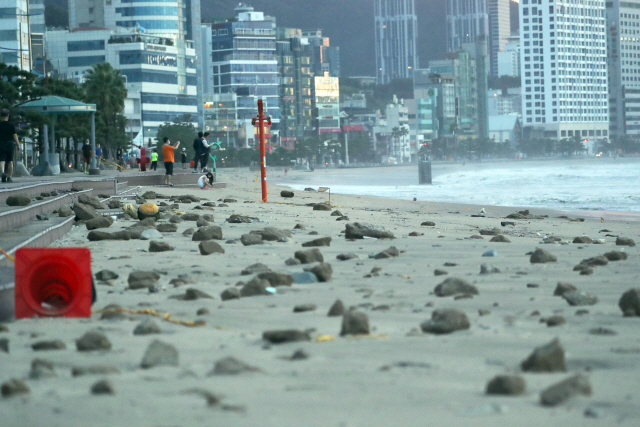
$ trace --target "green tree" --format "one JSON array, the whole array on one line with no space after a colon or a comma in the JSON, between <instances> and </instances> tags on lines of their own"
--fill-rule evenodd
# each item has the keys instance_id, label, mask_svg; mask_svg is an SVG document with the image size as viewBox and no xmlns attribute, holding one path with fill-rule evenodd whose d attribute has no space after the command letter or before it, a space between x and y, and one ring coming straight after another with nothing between
<instances>
[{"instance_id":1,"label":"green tree","mask_svg":"<svg viewBox=\"0 0 640 427\"><path fill-rule=\"evenodd\" d=\"M180 150L182 152L182 148L186 148L188 161L194 158L195 154L193 147L193 142L197 136L196 130L192 124L190 117L186 117L186 120L172 123L167 123L160 125L158 129L156 146L160 154L162 150L161 147L163 143L164 137L168 137L173 144L177 141L181 141ZM217 150L212 148L212 153ZM185 119L185 117L183 117L177 120Z\"/></svg>"},{"instance_id":2,"label":"green tree","mask_svg":"<svg viewBox=\"0 0 640 427\"><path fill-rule=\"evenodd\" d=\"M125 128L126 121L121 118L127 93L125 82L120 70L115 69L108 63L95 64L87 71L84 86L86 102L96 104L96 130L97 138L107 152L126 141Z\"/></svg>"},{"instance_id":3,"label":"green tree","mask_svg":"<svg viewBox=\"0 0 640 427\"><path fill-rule=\"evenodd\" d=\"M373 162L375 155L370 141L365 132L357 132L356 134L352 133L349 136L349 140L348 144L350 163L359 162Z\"/></svg>"}]
</instances>

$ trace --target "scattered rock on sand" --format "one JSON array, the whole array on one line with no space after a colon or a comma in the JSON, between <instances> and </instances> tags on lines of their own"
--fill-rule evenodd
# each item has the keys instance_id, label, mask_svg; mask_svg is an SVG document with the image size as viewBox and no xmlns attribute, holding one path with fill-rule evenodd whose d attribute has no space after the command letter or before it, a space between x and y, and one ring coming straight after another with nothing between
<instances>
[{"instance_id":1,"label":"scattered rock on sand","mask_svg":"<svg viewBox=\"0 0 640 427\"><path fill-rule=\"evenodd\" d=\"M260 263L256 263L249 266L243 270L241 271L241 275L249 275L263 272L270 271L269 267L264 264Z\"/></svg>"},{"instance_id":2,"label":"scattered rock on sand","mask_svg":"<svg viewBox=\"0 0 640 427\"><path fill-rule=\"evenodd\" d=\"M575 291L578 289L573 285L569 283L565 282L558 282L553 295L556 296L561 296L568 292Z\"/></svg>"},{"instance_id":3,"label":"scattered rock on sand","mask_svg":"<svg viewBox=\"0 0 640 427\"><path fill-rule=\"evenodd\" d=\"M446 279L434 288L434 292L436 296L443 297L456 295L463 294L468 294L477 295L478 291L476 287L462 279L451 277Z\"/></svg>"},{"instance_id":4,"label":"scattered rock on sand","mask_svg":"<svg viewBox=\"0 0 640 427\"><path fill-rule=\"evenodd\" d=\"M323 262L310 268L305 268L305 270L314 274L317 278L319 282L326 282L330 281L333 273L333 270L331 264Z\"/></svg>"},{"instance_id":5,"label":"scattered rock on sand","mask_svg":"<svg viewBox=\"0 0 640 427\"><path fill-rule=\"evenodd\" d=\"M208 375L237 375L248 372L258 372L262 371L259 368L251 366L233 357L226 357L215 362L213 370Z\"/></svg>"},{"instance_id":6,"label":"scattered rock on sand","mask_svg":"<svg viewBox=\"0 0 640 427\"><path fill-rule=\"evenodd\" d=\"M370 332L368 317L365 313L353 310L348 311L344 312L342 322L340 336L351 335L359 335L363 334L368 335Z\"/></svg>"},{"instance_id":7,"label":"scattered rock on sand","mask_svg":"<svg viewBox=\"0 0 640 427\"><path fill-rule=\"evenodd\" d=\"M52 378L57 376L54 367L53 363L47 360L43 359L34 359L31 363L31 369L29 373L29 379L35 379Z\"/></svg>"},{"instance_id":8,"label":"scattered rock on sand","mask_svg":"<svg viewBox=\"0 0 640 427\"><path fill-rule=\"evenodd\" d=\"M114 272L104 269L106 270L102 270L95 274L95 278L98 280L103 281L114 280L116 279L120 276Z\"/></svg>"},{"instance_id":9,"label":"scattered rock on sand","mask_svg":"<svg viewBox=\"0 0 640 427\"><path fill-rule=\"evenodd\" d=\"M223 238L222 229L218 226L208 226L204 227L200 227L192 236L192 241L220 240L224 239Z\"/></svg>"},{"instance_id":10,"label":"scattered rock on sand","mask_svg":"<svg viewBox=\"0 0 640 427\"><path fill-rule=\"evenodd\" d=\"M421 226L428 226L433 227L437 224L435 222L429 221L425 221L421 223Z\"/></svg>"},{"instance_id":11,"label":"scattered rock on sand","mask_svg":"<svg viewBox=\"0 0 640 427\"><path fill-rule=\"evenodd\" d=\"M329 215L332 216L336 216L340 217L345 216L341 213L342 212L336 209Z\"/></svg>"},{"instance_id":12,"label":"scattered rock on sand","mask_svg":"<svg viewBox=\"0 0 640 427\"><path fill-rule=\"evenodd\" d=\"M382 239L390 239L394 238L394 234L392 232L379 228L374 225L356 222L355 223L347 224L345 230L345 239L363 239L364 237L368 237Z\"/></svg>"},{"instance_id":13,"label":"scattered rock on sand","mask_svg":"<svg viewBox=\"0 0 640 427\"><path fill-rule=\"evenodd\" d=\"M263 241L270 241L285 242L289 240L287 239L292 237L292 232L289 230L278 229L273 227L267 227L261 230L253 230L249 233L261 235Z\"/></svg>"},{"instance_id":14,"label":"scattered rock on sand","mask_svg":"<svg viewBox=\"0 0 640 427\"><path fill-rule=\"evenodd\" d=\"M302 247L313 247L330 246L330 245L332 238L330 237L322 237L308 242L302 243Z\"/></svg>"},{"instance_id":15,"label":"scattered rock on sand","mask_svg":"<svg viewBox=\"0 0 640 427\"><path fill-rule=\"evenodd\" d=\"M437 276L450 274L445 270L441 269L435 269L434 271L434 275Z\"/></svg>"},{"instance_id":16,"label":"scattered rock on sand","mask_svg":"<svg viewBox=\"0 0 640 427\"><path fill-rule=\"evenodd\" d=\"M244 246L248 246L262 244L263 242L262 236L258 234L250 233L246 233L248 234L243 234L240 239L241 242Z\"/></svg>"},{"instance_id":17,"label":"scattered rock on sand","mask_svg":"<svg viewBox=\"0 0 640 427\"><path fill-rule=\"evenodd\" d=\"M30 204L32 200L28 197L23 195L13 195L8 197L7 196L6 202L7 206L26 206Z\"/></svg>"},{"instance_id":18,"label":"scattered rock on sand","mask_svg":"<svg viewBox=\"0 0 640 427\"><path fill-rule=\"evenodd\" d=\"M609 262L607 258L603 256L597 256L595 257L590 258L586 259L584 259L579 263L581 264L589 266L606 266Z\"/></svg>"},{"instance_id":19,"label":"scattered rock on sand","mask_svg":"<svg viewBox=\"0 0 640 427\"><path fill-rule=\"evenodd\" d=\"M388 248L377 254L372 257L375 259L385 259L389 258L398 257L400 253L398 249L394 246L392 246Z\"/></svg>"},{"instance_id":20,"label":"scattered rock on sand","mask_svg":"<svg viewBox=\"0 0 640 427\"><path fill-rule=\"evenodd\" d=\"M173 224L177 224L182 222L184 221L181 216L176 214L176 215L171 216L171 217L169 220L169 222Z\"/></svg>"},{"instance_id":21,"label":"scattered rock on sand","mask_svg":"<svg viewBox=\"0 0 640 427\"><path fill-rule=\"evenodd\" d=\"M203 218L199 218L196 222L196 226L198 227L202 227L209 226L211 225L209 221Z\"/></svg>"},{"instance_id":22,"label":"scattered rock on sand","mask_svg":"<svg viewBox=\"0 0 640 427\"><path fill-rule=\"evenodd\" d=\"M0 338L0 351L1 351L5 353L9 353L9 339L7 338Z\"/></svg>"},{"instance_id":23,"label":"scattered rock on sand","mask_svg":"<svg viewBox=\"0 0 640 427\"><path fill-rule=\"evenodd\" d=\"M501 234L502 232L499 228L495 227L491 229L487 229L479 230L479 234L482 235L489 235L496 236Z\"/></svg>"},{"instance_id":24,"label":"scattered rock on sand","mask_svg":"<svg viewBox=\"0 0 640 427\"><path fill-rule=\"evenodd\" d=\"M158 224L156 227L157 231L164 233L174 232L178 232L177 231L178 228L176 224L172 223L161 223L163 224Z\"/></svg>"},{"instance_id":25,"label":"scattered rock on sand","mask_svg":"<svg viewBox=\"0 0 640 427\"><path fill-rule=\"evenodd\" d=\"M241 293L239 289L234 287L230 287L226 289L220 294L220 299L224 301L234 299L238 299L241 297Z\"/></svg>"},{"instance_id":26,"label":"scattered rock on sand","mask_svg":"<svg viewBox=\"0 0 640 427\"><path fill-rule=\"evenodd\" d=\"M162 342L158 340L154 340L148 347L144 355L140 366L145 369L160 366L178 366L178 351L173 345Z\"/></svg>"},{"instance_id":27,"label":"scattered rock on sand","mask_svg":"<svg viewBox=\"0 0 640 427\"><path fill-rule=\"evenodd\" d=\"M72 209L78 219L82 221L87 221L92 219L101 217L101 215L92 207L88 205L81 203L75 203Z\"/></svg>"},{"instance_id":28,"label":"scattered rock on sand","mask_svg":"<svg viewBox=\"0 0 640 427\"><path fill-rule=\"evenodd\" d=\"M521 367L524 372L562 372L566 371L565 358L565 351L557 338L551 342L536 348L527 359L521 362Z\"/></svg>"},{"instance_id":29,"label":"scattered rock on sand","mask_svg":"<svg viewBox=\"0 0 640 427\"><path fill-rule=\"evenodd\" d=\"M212 240L208 240L204 241L201 241L198 246L201 255L209 255L213 253L219 253L224 254L225 252L224 248L216 242Z\"/></svg>"},{"instance_id":30,"label":"scattered rock on sand","mask_svg":"<svg viewBox=\"0 0 640 427\"><path fill-rule=\"evenodd\" d=\"M289 329L287 330L272 330L263 332L262 336L264 340L269 342L273 344L279 344L291 342L306 341L310 341L311 339L309 333L304 331L293 329Z\"/></svg>"},{"instance_id":31,"label":"scattered rock on sand","mask_svg":"<svg viewBox=\"0 0 640 427\"><path fill-rule=\"evenodd\" d=\"M295 285L296 284L307 284L318 283L318 281L317 276L313 273L305 271L306 272L292 272L291 275L293 277Z\"/></svg>"},{"instance_id":32,"label":"scattered rock on sand","mask_svg":"<svg viewBox=\"0 0 640 427\"><path fill-rule=\"evenodd\" d=\"M304 230L306 229L305 225L301 224L302 223L297 223L294 227L294 229Z\"/></svg>"},{"instance_id":33,"label":"scattered rock on sand","mask_svg":"<svg viewBox=\"0 0 640 427\"><path fill-rule=\"evenodd\" d=\"M58 216L64 218L64 217L68 217L74 215L74 213L70 207L65 205L58 209Z\"/></svg>"},{"instance_id":34,"label":"scattered rock on sand","mask_svg":"<svg viewBox=\"0 0 640 427\"><path fill-rule=\"evenodd\" d=\"M86 230L92 230L102 228L106 228L110 227L113 223L113 219L109 216L101 216L96 218L91 219L85 222Z\"/></svg>"},{"instance_id":35,"label":"scattered rock on sand","mask_svg":"<svg viewBox=\"0 0 640 427\"><path fill-rule=\"evenodd\" d=\"M189 288L185 290L185 294L181 298L186 301L191 301L199 299L214 299L214 297L206 293L195 288Z\"/></svg>"},{"instance_id":36,"label":"scattered rock on sand","mask_svg":"<svg viewBox=\"0 0 640 427\"><path fill-rule=\"evenodd\" d=\"M532 215L529 210L524 210L522 211L518 211L514 213L507 215L507 217L505 218L512 219L543 219L549 216L545 215Z\"/></svg>"},{"instance_id":37,"label":"scattered rock on sand","mask_svg":"<svg viewBox=\"0 0 640 427\"><path fill-rule=\"evenodd\" d=\"M319 249L316 248L308 250L302 251L297 251L294 253L294 257L299 260L303 264L311 263L316 262L324 262L324 259Z\"/></svg>"},{"instance_id":38,"label":"scattered rock on sand","mask_svg":"<svg viewBox=\"0 0 640 427\"><path fill-rule=\"evenodd\" d=\"M629 317L640 316L640 288L633 288L635 289L630 289L623 294L620 299L618 304L623 313L625 317Z\"/></svg>"},{"instance_id":39,"label":"scattered rock on sand","mask_svg":"<svg viewBox=\"0 0 640 427\"><path fill-rule=\"evenodd\" d=\"M488 265L484 263L481 266L480 273L481 275L494 274L500 273L500 270L496 267Z\"/></svg>"},{"instance_id":40,"label":"scattered rock on sand","mask_svg":"<svg viewBox=\"0 0 640 427\"><path fill-rule=\"evenodd\" d=\"M360 257L354 253L344 253L337 255L336 258L341 261L351 260L352 259L356 259Z\"/></svg>"},{"instance_id":41,"label":"scattered rock on sand","mask_svg":"<svg viewBox=\"0 0 640 427\"><path fill-rule=\"evenodd\" d=\"M134 328L133 333L135 335L139 335L158 334L162 332L160 328L156 322L151 319L145 319Z\"/></svg>"},{"instance_id":42,"label":"scattered rock on sand","mask_svg":"<svg viewBox=\"0 0 640 427\"><path fill-rule=\"evenodd\" d=\"M498 242L507 243L511 243L511 241L505 236L501 234L495 236L489 241L492 242Z\"/></svg>"},{"instance_id":43,"label":"scattered rock on sand","mask_svg":"<svg viewBox=\"0 0 640 427\"><path fill-rule=\"evenodd\" d=\"M530 255L530 263L544 263L555 262L557 261L557 257L542 249L538 248Z\"/></svg>"},{"instance_id":44,"label":"scattered rock on sand","mask_svg":"<svg viewBox=\"0 0 640 427\"><path fill-rule=\"evenodd\" d=\"M280 194L282 198L293 198L294 196L294 191L282 190Z\"/></svg>"},{"instance_id":45,"label":"scattered rock on sand","mask_svg":"<svg viewBox=\"0 0 640 427\"><path fill-rule=\"evenodd\" d=\"M318 308L316 304L299 304L295 306L294 305L293 311L294 313L298 313L310 311L314 311Z\"/></svg>"},{"instance_id":46,"label":"scattered rock on sand","mask_svg":"<svg viewBox=\"0 0 640 427\"><path fill-rule=\"evenodd\" d=\"M329 310L327 314L327 316L332 317L341 316L343 315L345 310L344 305L340 299L337 299L332 305Z\"/></svg>"},{"instance_id":47,"label":"scattered rock on sand","mask_svg":"<svg viewBox=\"0 0 640 427\"><path fill-rule=\"evenodd\" d=\"M182 235L187 236L192 236L195 232L196 231L192 228L188 228L183 231Z\"/></svg>"},{"instance_id":48,"label":"scattered rock on sand","mask_svg":"<svg viewBox=\"0 0 640 427\"><path fill-rule=\"evenodd\" d=\"M130 240L132 237L131 232L127 230L123 230L111 233L93 230L88 233L88 240L91 241L114 240Z\"/></svg>"},{"instance_id":49,"label":"scattered rock on sand","mask_svg":"<svg viewBox=\"0 0 640 427\"><path fill-rule=\"evenodd\" d=\"M83 204L88 205L98 210L104 209L104 208L100 201L98 197L94 196L90 196L86 194L82 194L78 196L78 201Z\"/></svg>"},{"instance_id":50,"label":"scattered rock on sand","mask_svg":"<svg viewBox=\"0 0 640 427\"><path fill-rule=\"evenodd\" d=\"M150 243L149 248L149 252L153 253L158 252L173 251L175 248L168 243L154 240L153 239Z\"/></svg>"},{"instance_id":51,"label":"scattered rock on sand","mask_svg":"<svg viewBox=\"0 0 640 427\"><path fill-rule=\"evenodd\" d=\"M134 271L129 274L128 280L128 284L130 289L137 289L148 288L155 285L158 281L160 279L160 275L158 273L151 271Z\"/></svg>"},{"instance_id":52,"label":"scattered rock on sand","mask_svg":"<svg viewBox=\"0 0 640 427\"><path fill-rule=\"evenodd\" d=\"M299 260L295 258L289 258L285 260L285 265L290 266L299 265L301 264L300 260Z\"/></svg>"},{"instance_id":53,"label":"scattered rock on sand","mask_svg":"<svg viewBox=\"0 0 640 427\"><path fill-rule=\"evenodd\" d=\"M270 286L269 282L266 280L260 279L256 277L251 280L244 285L241 289L240 293L242 297L247 297L263 295L273 295L265 289Z\"/></svg>"},{"instance_id":54,"label":"scattered rock on sand","mask_svg":"<svg viewBox=\"0 0 640 427\"><path fill-rule=\"evenodd\" d=\"M259 279L268 281L270 286L274 287L283 286L291 286L294 282L294 277L290 274L284 273L280 273L269 271L265 271L258 274L257 276Z\"/></svg>"},{"instance_id":55,"label":"scattered rock on sand","mask_svg":"<svg viewBox=\"0 0 640 427\"><path fill-rule=\"evenodd\" d=\"M316 211L331 211L332 209L330 205L326 203L317 203L313 204L313 210Z\"/></svg>"},{"instance_id":56,"label":"scattered rock on sand","mask_svg":"<svg viewBox=\"0 0 640 427\"><path fill-rule=\"evenodd\" d=\"M9 397L21 394L26 394L30 393L30 389L24 381L17 379L12 379L5 382L0 386L0 391L3 397Z\"/></svg>"},{"instance_id":57,"label":"scattered rock on sand","mask_svg":"<svg viewBox=\"0 0 640 427\"><path fill-rule=\"evenodd\" d=\"M421 328L423 332L437 334L447 334L459 330L469 329L470 325L468 318L464 312L456 309L440 309L432 311L432 318L422 323Z\"/></svg>"},{"instance_id":58,"label":"scattered rock on sand","mask_svg":"<svg viewBox=\"0 0 640 427\"><path fill-rule=\"evenodd\" d=\"M241 223L251 223L251 219L247 216L240 215L236 214L232 214L227 220L228 223L234 223L232 224Z\"/></svg>"},{"instance_id":59,"label":"scattered rock on sand","mask_svg":"<svg viewBox=\"0 0 640 427\"><path fill-rule=\"evenodd\" d=\"M408 234L409 237L416 237L421 235L422 234L416 231L413 231Z\"/></svg>"},{"instance_id":60,"label":"scattered rock on sand","mask_svg":"<svg viewBox=\"0 0 640 427\"><path fill-rule=\"evenodd\" d=\"M107 379L103 379L98 381L92 385L90 390L93 395L111 395L115 394L115 389L111 381Z\"/></svg>"},{"instance_id":61,"label":"scattered rock on sand","mask_svg":"<svg viewBox=\"0 0 640 427\"><path fill-rule=\"evenodd\" d=\"M566 319L562 316L558 315L554 315L544 319L545 322L548 327L553 327L562 325L566 323Z\"/></svg>"},{"instance_id":62,"label":"scattered rock on sand","mask_svg":"<svg viewBox=\"0 0 640 427\"><path fill-rule=\"evenodd\" d=\"M540 403L545 406L555 406L560 404L575 396L579 395L590 396L592 392L592 389L588 377L582 374L576 374L560 382L554 384L540 393Z\"/></svg>"},{"instance_id":63,"label":"scattered rock on sand","mask_svg":"<svg viewBox=\"0 0 640 427\"><path fill-rule=\"evenodd\" d=\"M67 348L64 342L60 340L48 340L46 341L39 341L31 345L32 349L35 351L60 350L63 350Z\"/></svg>"},{"instance_id":64,"label":"scattered rock on sand","mask_svg":"<svg viewBox=\"0 0 640 427\"><path fill-rule=\"evenodd\" d=\"M80 338L76 342L76 346L78 351L88 351L109 350L113 347L111 343L104 333L96 330L92 330L87 332Z\"/></svg>"},{"instance_id":65,"label":"scattered rock on sand","mask_svg":"<svg viewBox=\"0 0 640 427\"><path fill-rule=\"evenodd\" d=\"M582 306L595 305L598 301L598 297L592 294L587 292L574 290L575 291L571 291L563 293L562 296L567 302L570 306Z\"/></svg>"},{"instance_id":66,"label":"scattered rock on sand","mask_svg":"<svg viewBox=\"0 0 640 427\"><path fill-rule=\"evenodd\" d=\"M138 237L142 240L145 240L162 239L163 237L162 233L159 231L155 229L151 228L152 229L146 229L140 233L140 237Z\"/></svg>"},{"instance_id":67,"label":"scattered rock on sand","mask_svg":"<svg viewBox=\"0 0 640 427\"><path fill-rule=\"evenodd\" d=\"M486 387L486 394L507 395L520 395L524 393L526 389L526 384L524 378L518 375L498 375L489 381Z\"/></svg>"},{"instance_id":68,"label":"scattered rock on sand","mask_svg":"<svg viewBox=\"0 0 640 427\"><path fill-rule=\"evenodd\" d=\"M608 259L608 260L613 262L614 261L625 260L628 258L628 254L626 252L618 251L612 251L605 253L603 256Z\"/></svg>"},{"instance_id":69,"label":"scattered rock on sand","mask_svg":"<svg viewBox=\"0 0 640 427\"><path fill-rule=\"evenodd\" d=\"M572 243L577 244L589 244L593 243L593 240L587 236L579 236L574 238Z\"/></svg>"},{"instance_id":70,"label":"scattered rock on sand","mask_svg":"<svg viewBox=\"0 0 640 427\"><path fill-rule=\"evenodd\" d=\"M193 213L186 213L181 216L181 219L184 221L195 221L197 222L202 217L200 215Z\"/></svg>"},{"instance_id":71,"label":"scattered rock on sand","mask_svg":"<svg viewBox=\"0 0 640 427\"><path fill-rule=\"evenodd\" d=\"M617 237L616 241L616 245L619 246L628 246L632 247L635 246L635 243L633 239L624 237Z\"/></svg>"}]
</instances>

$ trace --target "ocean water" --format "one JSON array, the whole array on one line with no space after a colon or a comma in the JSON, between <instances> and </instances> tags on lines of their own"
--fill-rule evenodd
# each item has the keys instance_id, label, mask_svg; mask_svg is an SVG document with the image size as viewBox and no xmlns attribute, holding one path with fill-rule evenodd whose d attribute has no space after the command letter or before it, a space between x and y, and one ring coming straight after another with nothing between
<instances>
[{"instance_id":1,"label":"ocean water","mask_svg":"<svg viewBox=\"0 0 640 427\"><path fill-rule=\"evenodd\" d=\"M496 163L433 164L433 185L418 185L417 165L408 166L347 169L317 169L313 172L279 173L269 181L301 190L307 187L330 187L332 193L352 194L402 199L475 204L547 208L568 211L581 210L635 212L640 212L640 159L622 159L601 158L582 161L529 161Z\"/></svg>"}]
</instances>

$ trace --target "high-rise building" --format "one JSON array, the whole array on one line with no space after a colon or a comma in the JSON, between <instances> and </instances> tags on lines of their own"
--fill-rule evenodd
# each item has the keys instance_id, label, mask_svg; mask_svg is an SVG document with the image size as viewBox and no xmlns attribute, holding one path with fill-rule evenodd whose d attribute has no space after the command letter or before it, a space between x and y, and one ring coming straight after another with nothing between
<instances>
[{"instance_id":1,"label":"high-rise building","mask_svg":"<svg viewBox=\"0 0 640 427\"><path fill-rule=\"evenodd\" d=\"M510 35L510 11L509 0L447 0L447 48L448 52L454 52L462 48L463 44L476 42L481 36L486 41L489 60L489 75L498 75L498 52L502 51L507 43L507 39Z\"/></svg>"},{"instance_id":2,"label":"high-rise building","mask_svg":"<svg viewBox=\"0 0 640 427\"><path fill-rule=\"evenodd\" d=\"M605 26L605 0L582 1L574 0L553 2L542 4L534 0L522 0L520 4L521 63L523 127L536 127L544 132L544 136L555 139L578 136L585 139L608 137L607 52Z\"/></svg>"},{"instance_id":3,"label":"high-rise building","mask_svg":"<svg viewBox=\"0 0 640 427\"><path fill-rule=\"evenodd\" d=\"M274 18L241 3L235 10L237 15L235 19L211 24L212 45L211 62L214 94L233 93L237 94L236 113L238 128L247 129L253 119L257 114L257 100L262 99L266 114L271 118L272 124L266 135L275 142L278 136L280 116L278 89L278 64L276 54L276 23ZM255 143L256 138L248 132L246 138L239 138L239 145L243 148Z\"/></svg>"},{"instance_id":4,"label":"high-rise building","mask_svg":"<svg viewBox=\"0 0 640 427\"><path fill-rule=\"evenodd\" d=\"M376 74L378 84L385 84L394 79L403 78L409 78L413 76L414 69L418 67L418 60L416 48L417 30L417 18L415 14L415 7L414 0L374 0L375 14Z\"/></svg>"},{"instance_id":5,"label":"high-rise building","mask_svg":"<svg viewBox=\"0 0 640 427\"><path fill-rule=\"evenodd\" d=\"M44 72L43 62L45 57L44 38L46 33L45 18L45 9L44 0L29 0L29 21L31 45L32 67L35 70L39 72Z\"/></svg>"},{"instance_id":6,"label":"high-rise building","mask_svg":"<svg viewBox=\"0 0 640 427\"><path fill-rule=\"evenodd\" d=\"M498 63L498 77L503 76L520 77L520 45L519 36L513 35L508 38L508 42L503 51L499 52L497 57Z\"/></svg>"},{"instance_id":7,"label":"high-rise building","mask_svg":"<svg viewBox=\"0 0 640 427\"><path fill-rule=\"evenodd\" d=\"M8 0L3 2L0 8L0 61L11 66L15 66L25 71L31 71L31 57L29 33L29 6L27 0Z\"/></svg>"},{"instance_id":8,"label":"high-rise building","mask_svg":"<svg viewBox=\"0 0 640 427\"><path fill-rule=\"evenodd\" d=\"M302 30L303 43L311 58L311 71L316 75L323 76L325 72L329 72L329 75L333 77L340 77L340 51L338 46L330 46L330 41L329 37L323 37L322 30Z\"/></svg>"},{"instance_id":9,"label":"high-rise building","mask_svg":"<svg viewBox=\"0 0 640 427\"><path fill-rule=\"evenodd\" d=\"M606 10L608 34L609 86L609 105L610 135L612 139L621 137L625 135L640 135L640 50L638 46L638 40L640 40L640 0L613 0L606 3Z\"/></svg>"},{"instance_id":10,"label":"high-rise building","mask_svg":"<svg viewBox=\"0 0 640 427\"><path fill-rule=\"evenodd\" d=\"M314 95L313 104L315 115L315 119L317 123L317 134L335 134L341 132L340 117L339 86L339 78L329 76L328 72L321 76L314 76Z\"/></svg>"}]
</instances>

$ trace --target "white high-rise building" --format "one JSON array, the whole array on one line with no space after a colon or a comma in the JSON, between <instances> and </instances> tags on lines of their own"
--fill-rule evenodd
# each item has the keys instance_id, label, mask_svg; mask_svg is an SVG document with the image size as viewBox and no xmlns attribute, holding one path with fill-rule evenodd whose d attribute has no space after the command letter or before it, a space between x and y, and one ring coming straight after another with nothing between
<instances>
[{"instance_id":1,"label":"white high-rise building","mask_svg":"<svg viewBox=\"0 0 640 427\"><path fill-rule=\"evenodd\" d=\"M418 61L416 49L417 29L417 18L415 14L415 7L414 0L375 0L375 29L377 84L385 84L396 78L411 78L418 65Z\"/></svg>"},{"instance_id":2,"label":"white high-rise building","mask_svg":"<svg viewBox=\"0 0 640 427\"><path fill-rule=\"evenodd\" d=\"M591 140L608 136L608 126L607 50L605 32L605 0L567 0L563 1L521 0L520 7L522 103L523 123L524 127L534 127L544 131L544 136L556 139L579 136Z\"/></svg>"},{"instance_id":3,"label":"white high-rise building","mask_svg":"<svg viewBox=\"0 0 640 427\"><path fill-rule=\"evenodd\" d=\"M16 66L22 70L31 71L31 60L29 35L28 4L28 0L7 0L2 2L0 9L0 61L8 65Z\"/></svg>"},{"instance_id":4,"label":"white high-rise building","mask_svg":"<svg viewBox=\"0 0 640 427\"><path fill-rule=\"evenodd\" d=\"M608 32L609 86L610 135L612 139L627 135L640 135L640 0L611 0L606 3L607 26Z\"/></svg>"}]
</instances>

